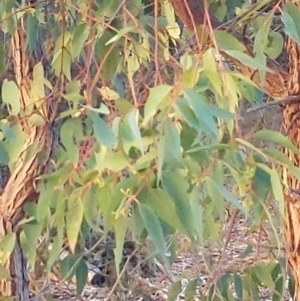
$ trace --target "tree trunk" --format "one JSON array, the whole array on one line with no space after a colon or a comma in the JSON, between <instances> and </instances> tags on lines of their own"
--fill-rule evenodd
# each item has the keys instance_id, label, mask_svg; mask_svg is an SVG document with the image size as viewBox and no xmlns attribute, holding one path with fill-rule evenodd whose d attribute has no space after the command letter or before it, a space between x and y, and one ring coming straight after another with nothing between
<instances>
[{"instance_id":1,"label":"tree trunk","mask_svg":"<svg viewBox=\"0 0 300 301\"><path fill-rule=\"evenodd\" d=\"M52 144L52 136L49 122L46 119L44 126L36 126L30 123L27 117L16 116L16 121L21 125L25 137L25 141L19 157L2 192L0 199L0 239L9 234L15 236L15 246L13 251L4 263L12 278L8 280L0 279L0 288L1 296L15 297L14 300L25 301L29 300L29 285L26 260L19 243L19 234L21 229L18 225L19 221L23 218L23 206L29 198L32 201L37 199L38 195L35 189L35 183L36 179L43 171L48 161ZM29 75L34 66L34 60L29 60L28 54L26 50L26 30L24 27L26 22L18 21L15 33L11 38L12 62L13 60L15 80L20 92L20 100L21 110L28 112L29 105L32 105L31 82ZM50 100L45 98L38 105L33 107L33 112L37 112L47 119L47 104ZM38 62L41 58L35 58Z\"/></svg>"},{"instance_id":2,"label":"tree trunk","mask_svg":"<svg viewBox=\"0 0 300 301\"><path fill-rule=\"evenodd\" d=\"M291 297L296 301L300 301L300 193L299 195L300 183L296 178L289 174L288 175L288 185L289 191L287 191L285 196L287 220L286 227L287 256L289 265L295 281L295 295ZM300 102L287 105L284 109L283 114L283 126L284 134L300 149ZM290 95L300 95L300 89L299 65L300 55L300 49L299 45L287 37L285 47L286 51L289 56L289 72L292 76L288 84L287 89ZM289 156L290 160L298 167L300 167L300 156L295 155L295 154L287 149L285 149L285 153ZM300 8L300 4L295 3Z\"/></svg>"}]
</instances>

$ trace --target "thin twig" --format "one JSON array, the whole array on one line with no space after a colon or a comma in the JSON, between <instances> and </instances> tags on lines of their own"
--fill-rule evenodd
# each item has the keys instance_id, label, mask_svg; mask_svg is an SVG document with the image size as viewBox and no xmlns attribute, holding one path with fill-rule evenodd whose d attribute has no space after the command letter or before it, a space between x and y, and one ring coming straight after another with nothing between
<instances>
[{"instance_id":1,"label":"thin twig","mask_svg":"<svg viewBox=\"0 0 300 301\"><path fill-rule=\"evenodd\" d=\"M243 116L250 113L256 112L256 111L265 109L273 106L282 105L286 105L290 104L294 102L300 102L300 95L291 95L293 96L288 96L283 98L277 99L276 99L273 101L261 104L251 108L247 109L243 114Z\"/></svg>"}]
</instances>

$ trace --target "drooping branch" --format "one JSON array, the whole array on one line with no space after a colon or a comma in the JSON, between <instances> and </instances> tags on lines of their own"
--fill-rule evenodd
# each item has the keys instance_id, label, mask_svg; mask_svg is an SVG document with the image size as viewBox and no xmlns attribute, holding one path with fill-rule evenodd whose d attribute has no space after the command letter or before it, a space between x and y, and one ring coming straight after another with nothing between
<instances>
[{"instance_id":1,"label":"drooping branch","mask_svg":"<svg viewBox=\"0 0 300 301\"><path fill-rule=\"evenodd\" d=\"M286 87L287 82L290 80L290 76L281 66L271 59L267 59L267 67L272 71L266 73L264 81L262 80L258 71L247 66L235 58L230 56L218 46L219 50L222 55L236 66L242 74L253 81L258 86L272 97L277 98L282 98L288 95ZM208 12L208 9L204 7L206 0L169 0L173 7L175 12L181 19L189 30L195 31L199 25L207 25L207 18L209 18L212 29L220 28L222 31L222 24L218 19ZM254 52L251 43L248 39L236 32L230 33L237 38L245 47L248 55L254 58Z\"/></svg>"}]
</instances>

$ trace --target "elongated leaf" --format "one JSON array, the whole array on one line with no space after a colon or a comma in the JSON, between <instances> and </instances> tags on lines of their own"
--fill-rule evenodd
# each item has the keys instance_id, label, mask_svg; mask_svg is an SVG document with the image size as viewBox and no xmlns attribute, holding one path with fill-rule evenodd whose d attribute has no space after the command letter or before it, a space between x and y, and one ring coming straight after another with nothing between
<instances>
[{"instance_id":1,"label":"elongated leaf","mask_svg":"<svg viewBox=\"0 0 300 301\"><path fill-rule=\"evenodd\" d=\"M148 97L145 104L144 111L144 116L143 125L144 127L155 114L157 112L157 108L160 103L168 96L172 88L171 86L167 85L161 85L151 89Z\"/></svg>"},{"instance_id":2,"label":"elongated leaf","mask_svg":"<svg viewBox=\"0 0 300 301\"><path fill-rule=\"evenodd\" d=\"M114 250L116 269L117 274L119 277L120 271L120 265L122 261L123 257L123 247L126 233L128 224L128 220L127 217L123 216L119 216L114 222L115 234L116 247Z\"/></svg>"},{"instance_id":3,"label":"elongated leaf","mask_svg":"<svg viewBox=\"0 0 300 301\"><path fill-rule=\"evenodd\" d=\"M187 100L183 98L180 98L176 103L176 108L178 109L180 116L181 120L183 118L184 121L192 127L199 131L201 130L201 127L194 112L191 108Z\"/></svg>"},{"instance_id":4,"label":"elongated leaf","mask_svg":"<svg viewBox=\"0 0 300 301\"><path fill-rule=\"evenodd\" d=\"M76 279L76 295L79 296L81 295L87 283L88 277L88 268L86 262L83 258L81 258L78 263L76 267L76 273L75 271Z\"/></svg>"},{"instance_id":5,"label":"elongated leaf","mask_svg":"<svg viewBox=\"0 0 300 301\"><path fill-rule=\"evenodd\" d=\"M16 240L16 234L14 233L8 233L3 237L1 238L0 245L0 249L1 249L5 252L10 253L12 252L15 246Z\"/></svg>"},{"instance_id":6,"label":"elongated leaf","mask_svg":"<svg viewBox=\"0 0 300 301\"><path fill-rule=\"evenodd\" d=\"M212 179L211 180L212 182L215 187L225 199L242 212L246 215L247 215L247 213L245 209L238 200L228 189L223 186L220 185Z\"/></svg>"},{"instance_id":7,"label":"elongated leaf","mask_svg":"<svg viewBox=\"0 0 300 301\"><path fill-rule=\"evenodd\" d=\"M187 235L188 234L184 226L178 216L175 205L172 199L168 195L165 191L158 189L150 189L147 193L141 200L147 204L159 217L171 226L174 230L178 230Z\"/></svg>"},{"instance_id":8,"label":"elongated leaf","mask_svg":"<svg viewBox=\"0 0 300 301\"><path fill-rule=\"evenodd\" d=\"M20 102L20 94L19 90L17 86L14 81L9 81L5 79L3 82L2 87L2 96L3 102L10 105L11 113L13 115L17 115L20 111L21 107Z\"/></svg>"},{"instance_id":9,"label":"elongated leaf","mask_svg":"<svg viewBox=\"0 0 300 301\"><path fill-rule=\"evenodd\" d=\"M197 279L193 279L189 281L186 287L184 292L185 294L185 301L193 301L196 295L197 281Z\"/></svg>"},{"instance_id":10,"label":"elongated leaf","mask_svg":"<svg viewBox=\"0 0 300 301\"><path fill-rule=\"evenodd\" d=\"M246 66L254 69L255 70L263 71L268 72L272 72L270 69L263 64L262 64L257 60L244 53L238 51L232 50L226 50L225 52L229 55L235 58L245 65Z\"/></svg>"},{"instance_id":11,"label":"elongated leaf","mask_svg":"<svg viewBox=\"0 0 300 301\"><path fill-rule=\"evenodd\" d=\"M166 160L170 159L170 157L174 158L177 162L181 163L183 162L182 157L181 144L180 137L180 133L179 131L172 122L170 118L167 118L163 126L163 134L162 132L163 137L164 157L165 161Z\"/></svg>"},{"instance_id":12,"label":"elongated leaf","mask_svg":"<svg viewBox=\"0 0 300 301\"><path fill-rule=\"evenodd\" d=\"M164 260L167 263L166 251L165 246L165 240L163 234L162 228L158 218L157 217L151 208L147 205L140 203L138 205L141 216L144 222L145 227L147 230L153 241L154 245L159 253L159 254Z\"/></svg>"},{"instance_id":13,"label":"elongated leaf","mask_svg":"<svg viewBox=\"0 0 300 301\"><path fill-rule=\"evenodd\" d=\"M202 96L193 90L189 89L185 89L184 96L188 101L198 119L198 123L199 121L203 126L206 131L213 134L217 137L218 131L217 126L215 121L209 110L208 106Z\"/></svg>"},{"instance_id":14,"label":"elongated leaf","mask_svg":"<svg viewBox=\"0 0 300 301\"><path fill-rule=\"evenodd\" d=\"M134 139L136 140L139 146L140 151L144 154L144 149L141 134L139 127L138 121L139 115L139 111L136 109L127 114L127 115L124 120L128 121L130 128L133 134Z\"/></svg>"},{"instance_id":15,"label":"elongated leaf","mask_svg":"<svg viewBox=\"0 0 300 301\"><path fill-rule=\"evenodd\" d=\"M265 171L269 173L272 187L273 194L275 198L278 202L279 211L282 217L284 218L285 216L285 209L284 196L283 189L280 177L277 171L266 166L258 163L257 165Z\"/></svg>"},{"instance_id":16,"label":"elongated leaf","mask_svg":"<svg viewBox=\"0 0 300 301\"><path fill-rule=\"evenodd\" d=\"M94 112L90 113L92 117L95 135L98 142L108 148L116 148L118 144L118 143L117 139L112 130L106 122L101 118L100 118L98 114Z\"/></svg>"},{"instance_id":17,"label":"elongated leaf","mask_svg":"<svg viewBox=\"0 0 300 301\"><path fill-rule=\"evenodd\" d=\"M293 19L287 12L283 11L282 14L282 21L284 25L285 33L294 41L299 44L300 44L300 39L299 34L297 30L297 27ZM296 8L296 11L298 11L298 8Z\"/></svg>"},{"instance_id":18,"label":"elongated leaf","mask_svg":"<svg viewBox=\"0 0 300 301\"><path fill-rule=\"evenodd\" d=\"M189 202L189 195L186 193L189 187L187 182L185 178L178 172L172 172L162 173L162 184L164 189L173 200L175 204L177 214L185 228L191 238L194 236L194 229L193 220L191 219L192 211Z\"/></svg>"},{"instance_id":19,"label":"elongated leaf","mask_svg":"<svg viewBox=\"0 0 300 301\"><path fill-rule=\"evenodd\" d=\"M280 132L266 129L263 129L253 134L252 137L256 139L260 139L272 142L278 144L291 150L296 154L300 155L300 150L286 137L282 134Z\"/></svg>"},{"instance_id":20,"label":"elongated leaf","mask_svg":"<svg viewBox=\"0 0 300 301\"><path fill-rule=\"evenodd\" d=\"M192 211L193 221L194 227L196 231L199 243L202 245L204 244L204 236L203 217L203 209L200 204L200 192L199 187L195 186L191 194L190 200L190 204Z\"/></svg>"},{"instance_id":21,"label":"elongated leaf","mask_svg":"<svg viewBox=\"0 0 300 301\"><path fill-rule=\"evenodd\" d=\"M133 29L133 27L129 26L130 27L126 27L120 30L117 35L114 36L105 43L105 47L106 46L118 40L128 33L132 31Z\"/></svg>"},{"instance_id":22,"label":"elongated leaf","mask_svg":"<svg viewBox=\"0 0 300 301\"><path fill-rule=\"evenodd\" d=\"M30 52L31 52L35 49L37 41L38 41L38 34L39 24L36 18L30 14L28 15L27 24L27 44Z\"/></svg>"},{"instance_id":23,"label":"elongated leaf","mask_svg":"<svg viewBox=\"0 0 300 301\"><path fill-rule=\"evenodd\" d=\"M75 249L83 217L83 211L84 213L83 205L81 199L78 194L75 190L72 195L69 197L68 202L68 209L66 217L67 234L69 246L72 252L75 252Z\"/></svg>"},{"instance_id":24,"label":"elongated leaf","mask_svg":"<svg viewBox=\"0 0 300 301\"><path fill-rule=\"evenodd\" d=\"M181 281L178 281L174 282L171 286L171 287L168 292L168 296L167 301L176 301L177 299L177 297L180 293L182 289Z\"/></svg>"},{"instance_id":25,"label":"elongated leaf","mask_svg":"<svg viewBox=\"0 0 300 301\"><path fill-rule=\"evenodd\" d=\"M87 25L87 24L82 23L84 24L79 24L77 25L73 35L72 44L72 50L71 55L72 53L72 58L76 58L79 56L83 49L84 44L88 37L89 33L89 29Z\"/></svg>"},{"instance_id":26,"label":"elongated leaf","mask_svg":"<svg viewBox=\"0 0 300 301\"><path fill-rule=\"evenodd\" d=\"M10 160L9 155L7 151L3 142L1 140L0 142L0 164L7 165L8 165L9 161Z\"/></svg>"},{"instance_id":27,"label":"elongated leaf","mask_svg":"<svg viewBox=\"0 0 300 301\"><path fill-rule=\"evenodd\" d=\"M238 51L243 52L246 50L246 47L239 41L233 36L225 31L221 30L216 30L214 32L217 43L221 50L234 50Z\"/></svg>"},{"instance_id":28,"label":"elongated leaf","mask_svg":"<svg viewBox=\"0 0 300 301\"><path fill-rule=\"evenodd\" d=\"M244 300L243 297L243 282L241 278L238 274L234 273L233 276L235 292L239 301L243 301Z\"/></svg>"}]
</instances>

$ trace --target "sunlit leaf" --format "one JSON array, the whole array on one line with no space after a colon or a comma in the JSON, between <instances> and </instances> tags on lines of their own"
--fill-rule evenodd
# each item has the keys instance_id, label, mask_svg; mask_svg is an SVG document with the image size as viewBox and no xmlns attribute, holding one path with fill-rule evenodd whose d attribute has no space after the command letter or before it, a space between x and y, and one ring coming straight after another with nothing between
<instances>
[{"instance_id":1,"label":"sunlit leaf","mask_svg":"<svg viewBox=\"0 0 300 301\"><path fill-rule=\"evenodd\" d=\"M243 52L246 50L246 47L238 40L232 35L225 31L221 30L216 30L214 32L217 43L221 50L234 50L238 51Z\"/></svg>"},{"instance_id":2,"label":"sunlit leaf","mask_svg":"<svg viewBox=\"0 0 300 301\"><path fill-rule=\"evenodd\" d=\"M75 189L72 195L68 198L68 209L66 217L67 235L69 246L72 252L75 252L75 249L78 237L81 224L83 217L83 205L81 199Z\"/></svg>"},{"instance_id":3,"label":"sunlit leaf","mask_svg":"<svg viewBox=\"0 0 300 301\"><path fill-rule=\"evenodd\" d=\"M19 90L17 86L14 81L8 81L6 78L3 82L2 87L2 96L3 102L9 105L10 105L10 107L12 115L17 115L20 111L21 107L20 102L20 94Z\"/></svg>"},{"instance_id":4,"label":"sunlit leaf","mask_svg":"<svg viewBox=\"0 0 300 301\"><path fill-rule=\"evenodd\" d=\"M160 85L156 87L151 89L148 97L145 104L144 111L144 116L143 125L145 126L149 121L155 114L157 112L157 108L160 103L168 96L172 88L171 86L167 85Z\"/></svg>"}]
</instances>

